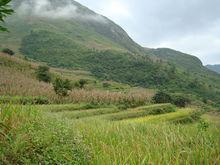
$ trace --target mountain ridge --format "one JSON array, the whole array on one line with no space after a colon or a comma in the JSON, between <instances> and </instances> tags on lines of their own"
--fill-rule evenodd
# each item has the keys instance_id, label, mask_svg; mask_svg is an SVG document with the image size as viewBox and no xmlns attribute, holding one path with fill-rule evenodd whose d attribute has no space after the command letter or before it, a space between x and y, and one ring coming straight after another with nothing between
<instances>
[{"instance_id":1,"label":"mountain ridge","mask_svg":"<svg viewBox=\"0 0 220 165\"><path fill-rule=\"evenodd\" d=\"M206 65L207 68L211 70L220 74L220 64L217 64L213 65Z\"/></svg>"},{"instance_id":2,"label":"mountain ridge","mask_svg":"<svg viewBox=\"0 0 220 165\"><path fill-rule=\"evenodd\" d=\"M118 82L125 83L134 86L139 86L149 88L165 89L174 92L187 92L198 93L204 97L214 94L220 96L215 92L220 92L220 76L203 67L201 61L195 57L175 50L162 48L156 49L147 49L142 47L132 40L122 28L110 20L96 13L74 1L67 1L49 0L44 4L39 7L33 6L33 11L28 14L23 11L23 16L19 11L27 0L15 0L14 8L17 13L9 18L6 23L12 33L0 34L0 48L8 47L17 53L37 61L44 62L51 66L56 67L72 69L82 69L90 72L97 77L103 80L112 80ZM74 4L73 6L69 5L62 4L62 2L70 2ZM38 1L28 1L36 6ZM63 13L59 12L54 15L58 8L60 11L68 11ZM60 10L60 5L64 8L66 10ZM76 10L75 5L79 5ZM37 13L41 11L39 16ZM71 14L75 14L74 18ZM103 19L108 22L103 22ZM93 19L98 17L100 19Z\"/></svg>"}]
</instances>

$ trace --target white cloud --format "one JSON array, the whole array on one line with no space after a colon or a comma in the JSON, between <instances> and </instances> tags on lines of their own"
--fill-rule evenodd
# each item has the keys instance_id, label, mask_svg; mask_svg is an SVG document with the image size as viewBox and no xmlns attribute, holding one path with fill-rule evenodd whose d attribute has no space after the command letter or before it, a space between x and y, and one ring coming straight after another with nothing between
<instances>
[{"instance_id":1,"label":"white cloud","mask_svg":"<svg viewBox=\"0 0 220 165\"><path fill-rule=\"evenodd\" d=\"M105 19L99 15L93 14L82 14L77 11L78 7L73 4L71 0L67 0L64 2L66 3L61 6L55 6L52 4L54 3L49 0L25 0L18 8L18 14L23 15L30 15L44 18L57 19L71 19L76 18L85 20L89 20L101 22L105 22Z\"/></svg>"}]
</instances>

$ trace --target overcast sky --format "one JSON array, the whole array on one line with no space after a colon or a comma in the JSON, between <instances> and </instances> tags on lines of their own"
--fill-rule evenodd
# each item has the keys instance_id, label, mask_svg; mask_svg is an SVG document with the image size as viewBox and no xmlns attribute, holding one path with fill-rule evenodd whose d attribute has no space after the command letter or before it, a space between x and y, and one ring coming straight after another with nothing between
<instances>
[{"instance_id":1,"label":"overcast sky","mask_svg":"<svg viewBox=\"0 0 220 165\"><path fill-rule=\"evenodd\" d=\"M134 40L143 46L152 48L161 47L167 47L179 50L197 56L202 60L204 64L220 64L220 0L103 0L75 0L95 11L98 13L108 17L118 24L123 27Z\"/></svg>"}]
</instances>

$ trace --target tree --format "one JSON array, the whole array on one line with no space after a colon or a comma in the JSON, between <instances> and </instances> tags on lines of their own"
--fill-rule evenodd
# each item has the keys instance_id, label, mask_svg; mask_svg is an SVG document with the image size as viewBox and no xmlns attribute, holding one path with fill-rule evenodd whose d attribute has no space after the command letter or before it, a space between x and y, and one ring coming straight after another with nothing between
<instances>
[{"instance_id":1,"label":"tree","mask_svg":"<svg viewBox=\"0 0 220 165\"><path fill-rule=\"evenodd\" d=\"M49 67L47 66L39 66L36 72L37 79L40 81L47 82L48 84L51 80L51 76L49 71Z\"/></svg>"},{"instance_id":2,"label":"tree","mask_svg":"<svg viewBox=\"0 0 220 165\"><path fill-rule=\"evenodd\" d=\"M66 96L68 95L68 91L72 89L71 86L71 84L69 80L68 79L64 80L60 78L56 78L54 82L53 81L53 86L55 91L57 95L62 96Z\"/></svg>"},{"instance_id":3,"label":"tree","mask_svg":"<svg viewBox=\"0 0 220 165\"><path fill-rule=\"evenodd\" d=\"M156 94L153 98L153 101L156 103L171 103L172 101L172 99L170 95L162 91L160 91L157 93Z\"/></svg>"},{"instance_id":4,"label":"tree","mask_svg":"<svg viewBox=\"0 0 220 165\"><path fill-rule=\"evenodd\" d=\"M10 0L0 0L0 22L4 22L4 18L8 16L9 15L11 15L14 11L13 10L9 8L8 4L10 4L8 3L12 1ZM7 28L4 27L0 25L0 31L8 31Z\"/></svg>"},{"instance_id":5,"label":"tree","mask_svg":"<svg viewBox=\"0 0 220 165\"><path fill-rule=\"evenodd\" d=\"M173 100L173 104L174 104L179 107L186 107L189 103L190 105L191 100L188 98L184 96L176 96L171 100Z\"/></svg>"},{"instance_id":6,"label":"tree","mask_svg":"<svg viewBox=\"0 0 220 165\"><path fill-rule=\"evenodd\" d=\"M6 48L2 50L2 52L12 56L15 54L11 49Z\"/></svg>"}]
</instances>

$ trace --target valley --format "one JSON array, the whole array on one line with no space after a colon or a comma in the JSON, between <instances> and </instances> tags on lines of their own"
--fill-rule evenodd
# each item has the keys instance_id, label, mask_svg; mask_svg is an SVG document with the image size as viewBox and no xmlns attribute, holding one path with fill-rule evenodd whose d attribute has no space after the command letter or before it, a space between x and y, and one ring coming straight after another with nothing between
<instances>
[{"instance_id":1,"label":"valley","mask_svg":"<svg viewBox=\"0 0 220 165\"><path fill-rule=\"evenodd\" d=\"M63 0L42 0L42 7L35 0L12 0L10 5L15 12L6 19L3 26L8 28L9 32L0 32L0 164L5 165L41 164L86 165L111 165L124 164L129 165L162 164L220 164L220 143L219 139L220 131L220 75L216 71L217 66L204 66L199 58L170 48L146 48L139 45L118 25L106 17L96 13L88 8L75 1Z\"/></svg>"}]
</instances>

